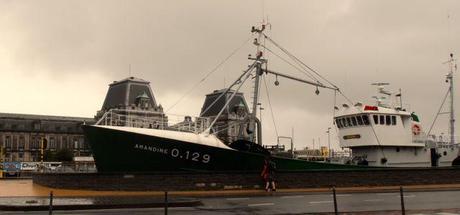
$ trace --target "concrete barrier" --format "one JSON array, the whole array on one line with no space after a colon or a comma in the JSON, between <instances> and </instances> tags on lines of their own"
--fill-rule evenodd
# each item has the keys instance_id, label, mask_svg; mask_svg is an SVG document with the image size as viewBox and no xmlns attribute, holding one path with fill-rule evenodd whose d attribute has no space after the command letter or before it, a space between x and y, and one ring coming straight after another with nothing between
<instances>
[{"instance_id":1,"label":"concrete barrier","mask_svg":"<svg viewBox=\"0 0 460 215\"><path fill-rule=\"evenodd\" d=\"M206 172L152 172L150 173L131 173L127 174L119 173L37 173L32 176L34 183L52 188L73 189L103 190L144 191L181 191L204 190L222 190L257 189L263 187L264 183L258 172L216 172L212 173ZM417 185L442 184L460 184L460 168L389 168L388 169L356 170L328 170L314 171L280 172L276 173L277 188L284 189L329 187L380 186Z\"/></svg>"}]
</instances>

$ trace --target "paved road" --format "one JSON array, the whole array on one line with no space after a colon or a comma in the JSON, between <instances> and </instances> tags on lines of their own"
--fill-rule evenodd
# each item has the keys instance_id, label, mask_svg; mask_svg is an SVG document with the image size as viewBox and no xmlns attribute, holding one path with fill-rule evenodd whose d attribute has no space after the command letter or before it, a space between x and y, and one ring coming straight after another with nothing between
<instances>
[{"instance_id":1,"label":"paved road","mask_svg":"<svg viewBox=\"0 0 460 215\"><path fill-rule=\"evenodd\" d=\"M202 198L203 206L186 208L169 208L169 214L276 214L295 214L310 213L333 212L333 199L331 194L298 194L286 195L276 194L272 196L252 197ZM406 209L410 211L406 214L428 214L449 215L460 214L460 191L432 191L428 192L406 192L404 196ZM340 212L355 212L359 214L364 214L358 212L371 211L381 211L378 214L388 213L388 211L396 211L391 214L398 214L401 207L399 193L361 193L341 194L337 194L338 208ZM122 209L100 210L70 211L56 211L55 214L127 214L131 215L140 214L163 214L163 209L157 208L155 209ZM24 214L24 212L0 212L0 214ZM38 214L35 212L26 212L26 214ZM40 212L39 214L47 214L47 212Z\"/></svg>"}]
</instances>

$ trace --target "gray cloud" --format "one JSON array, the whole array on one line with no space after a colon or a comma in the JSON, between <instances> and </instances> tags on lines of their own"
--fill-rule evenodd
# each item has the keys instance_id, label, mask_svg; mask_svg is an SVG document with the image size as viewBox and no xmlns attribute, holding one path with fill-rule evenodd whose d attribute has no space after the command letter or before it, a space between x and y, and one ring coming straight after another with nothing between
<instances>
[{"instance_id":1,"label":"gray cloud","mask_svg":"<svg viewBox=\"0 0 460 215\"><path fill-rule=\"evenodd\" d=\"M304 1L297 0L283 1L214 1L210 0L188 1L183 0L171 1L46 1L26 2L2 0L0 6L0 75L3 80L11 76L5 84L13 88L21 85L24 80L46 82L50 87L37 89L32 86L23 86L20 92L46 93L50 100L38 108L21 107L16 109L25 112L56 112L60 114L75 114L91 116L100 108L107 84L114 80L121 79L129 75L129 65L131 65L131 75L150 80L157 98L165 107L169 107L218 63L250 36L249 27L260 22L263 13L267 15L272 27L268 33L278 42L340 86L349 97L356 101L369 101L374 92L369 83L378 81L391 82L394 90L403 88L405 101L414 110L420 113L425 127L431 122L446 89L443 78L448 68L441 63L446 60L450 52L459 53L460 41L454 39L460 34L458 27L460 3L453 1ZM312 138L325 137L325 129L330 126L333 101L333 93L323 89L319 97L314 94L314 88L285 80L277 87L273 86L274 77L267 77L273 108L277 113L277 122L289 133L291 124L295 124L298 144L304 147ZM244 69L248 63L246 56L254 50L248 44L217 72L172 111L177 112L198 113L205 94L215 89L224 87ZM297 72L269 53L270 69L306 78L303 74ZM3 90L0 95L14 104L23 104L26 96L20 99L10 96L11 92ZM63 92L79 99L80 107L75 107L70 99L52 99L61 96ZM266 109L263 114L263 121L271 122L266 98L262 97ZM266 122L267 139L274 141L272 124ZM67 88L56 92L50 86ZM12 105L0 111L15 111ZM440 124L439 131L447 129L444 124ZM246 87L244 92L250 93L251 89ZM291 118L300 119L294 123ZM339 102L345 101L339 97Z\"/></svg>"}]
</instances>

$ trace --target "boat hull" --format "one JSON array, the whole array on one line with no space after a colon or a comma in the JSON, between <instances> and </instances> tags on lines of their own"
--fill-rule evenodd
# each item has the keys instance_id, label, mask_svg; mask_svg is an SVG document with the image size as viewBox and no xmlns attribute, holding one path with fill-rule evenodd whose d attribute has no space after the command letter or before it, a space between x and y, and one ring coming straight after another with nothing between
<instances>
[{"instance_id":1,"label":"boat hull","mask_svg":"<svg viewBox=\"0 0 460 215\"><path fill-rule=\"evenodd\" d=\"M97 126L84 126L83 129L91 147L98 171L99 172L144 172L167 171L260 171L264 165L265 156L261 154L246 152L183 141L175 139L166 138L118 130ZM363 168L358 166L312 162L301 160L276 157L271 158L277 164L277 169L281 171L298 170L343 169Z\"/></svg>"}]
</instances>

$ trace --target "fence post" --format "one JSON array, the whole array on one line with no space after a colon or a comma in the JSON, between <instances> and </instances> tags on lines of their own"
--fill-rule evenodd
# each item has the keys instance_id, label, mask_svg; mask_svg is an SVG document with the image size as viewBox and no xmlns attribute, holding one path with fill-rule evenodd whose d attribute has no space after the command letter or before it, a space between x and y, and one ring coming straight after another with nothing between
<instances>
[{"instance_id":1,"label":"fence post","mask_svg":"<svg viewBox=\"0 0 460 215\"><path fill-rule=\"evenodd\" d=\"M333 195L334 209L335 215L338 215L338 209L337 205L336 190L334 185L332 189L333 191Z\"/></svg>"},{"instance_id":2,"label":"fence post","mask_svg":"<svg viewBox=\"0 0 460 215\"><path fill-rule=\"evenodd\" d=\"M164 196L164 214L167 215L168 213L168 193L169 192L165 191Z\"/></svg>"},{"instance_id":3,"label":"fence post","mask_svg":"<svg viewBox=\"0 0 460 215\"><path fill-rule=\"evenodd\" d=\"M401 207L402 215L405 215L405 211L404 198L403 188L404 187L400 186L400 193Z\"/></svg>"},{"instance_id":4,"label":"fence post","mask_svg":"<svg viewBox=\"0 0 460 215\"><path fill-rule=\"evenodd\" d=\"M53 191L50 191L49 202L49 215L52 215L53 211Z\"/></svg>"}]
</instances>

